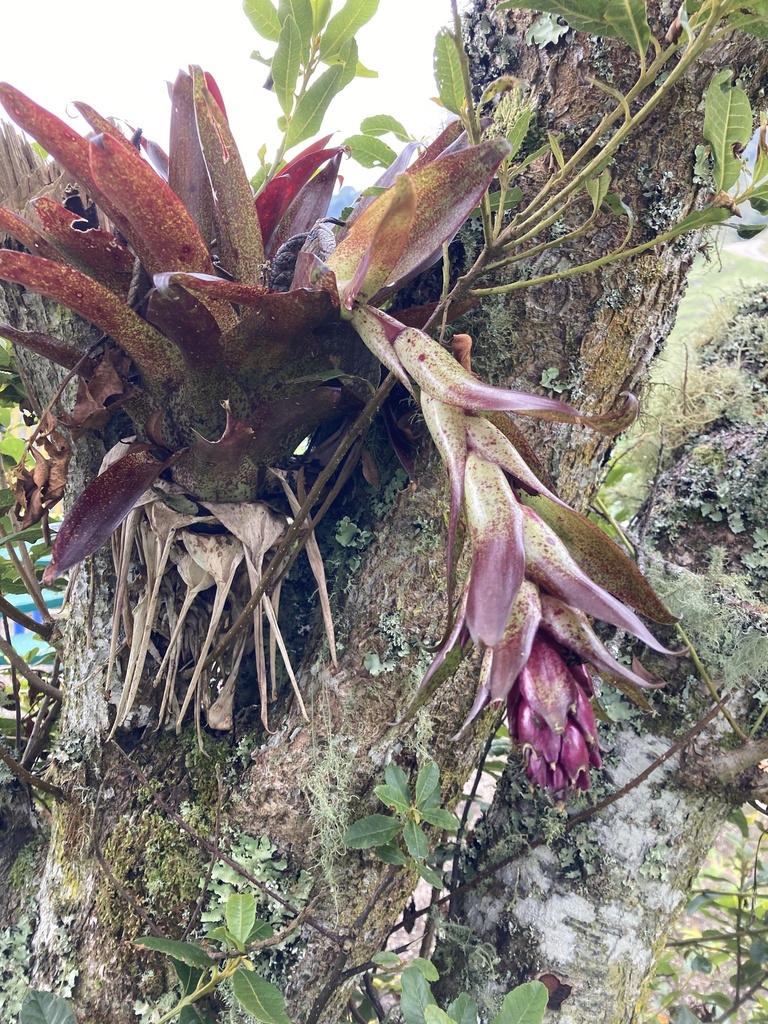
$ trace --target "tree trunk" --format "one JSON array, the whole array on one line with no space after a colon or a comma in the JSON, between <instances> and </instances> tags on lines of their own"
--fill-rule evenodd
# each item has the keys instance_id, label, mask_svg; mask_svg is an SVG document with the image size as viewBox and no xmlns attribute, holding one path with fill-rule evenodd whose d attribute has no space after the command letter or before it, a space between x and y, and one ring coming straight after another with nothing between
<instances>
[{"instance_id":1,"label":"tree trunk","mask_svg":"<svg viewBox=\"0 0 768 1024\"><path fill-rule=\"evenodd\" d=\"M467 664L412 721L395 726L413 695L446 620L442 550L447 507L442 468L423 455L412 483L398 492L394 466L385 464L378 493L353 480L322 531L326 563L336 568L333 584L340 663L334 670L317 629L306 629L312 583L298 564L294 637L307 636L299 679L310 722L303 721L287 686L270 712L270 734L245 707L230 736L206 736L206 754L198 751L193 727L165 736L144 728L159 695L141 691L148 716L116 734L119 745L104 742L115 694L104 692L111 630L113 573L104 551L75 572L63 646L65 699L48 776L68 797L38 811L18 780L4 788L3 887L16 894L0 909L0 924L18 938L0 976L0 1013L13 1020L24 985L71 994L81 1022L126 1024L142 1018L146 1004L163 1005L172 978L161 955L137 950L130 941L147 932L180 939L200 908L212 912L211 887L224 894L234 883L208 848L217 844L291 908L262 893L260 914L281 930L303 911L284 943L265 954L258 969L283 990L294 1022L339 1021L351 984L349 972L384 946L413 889L413 874L393 870L370 854L344 850L346 824L382 809L372 792L393 760L411 776L431 757L440 765L445 806L454 805L493 725L490 713L462 744L450 742L472 703L477 665ZM466 861L476 871L518 853L486 886L467 889L454 904L460 944L444 942L439 962L456 967L451 980L490 1001L512 984L548 969L574 987L562 1021L625 1021L701 857L735 798L733 790L716 795L685 787L679 756L563 842L525 852L532 835L555 838L564 820L521 789L516 754ZM477 368L492 380L535 389L545 369L557 367L573 402L590 411L611 409L621 391L635 388L670 327L696 241L684 240L608 271L486 303L465 322L476 341ZM699 99L712 72L725 64L752 69L755 89L768 62L759 44L736 38L720 49L631 143L615 169L613 186L634 209L644 240L693 208L699 191L692 179L693 148L700 140ZM509 16L492 14L493 3L469 16L470 50L478 84L504 71L536 86L540 124L575 142L605 97L578 83L582 64L621 87L629 71L625 46L569 33L552 51L525 47ZM594 489L607 443L579 428L537 427L534 436L566 498L583 505ZM643 719L617 731L611 766L597 795L628 782L670 744L671 726L663 716L658 726ZM0 291L1 317L20 327L45 331L57 312L7 286ZM100 442L88 436L77 442L75 486L96 471ZM621 240L625 228L608 218L589 245L596 254ZM490 942L500 960L485 976L465 950ZM536 273L584 259L583 251L540 257ZM357 549L335 541L343 517L360 530ZM45 403L53 386L30 368L30 386ZM34 830L41 838L30 854L25 845ZM456 968L458 947L472 971ZM91 338L83 329L78 345L85 350Z\"/></svg>"}]
</instances>

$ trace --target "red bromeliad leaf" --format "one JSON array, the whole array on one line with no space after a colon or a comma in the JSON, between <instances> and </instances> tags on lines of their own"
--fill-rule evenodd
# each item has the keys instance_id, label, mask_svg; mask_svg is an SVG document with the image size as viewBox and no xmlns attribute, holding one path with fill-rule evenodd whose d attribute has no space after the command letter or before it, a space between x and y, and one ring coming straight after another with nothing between
<instances>
[{"instance_id":1,"label":"red bromeliad leaf","mask_svg":"<svg viewBox=\"0 0 768 1024\"><path fill-rule=\"evenodd\" d=\"M183 288L202 299L219 299L231 303L250 306L260 306L269 292L268 288L231 281L209 274L193 274L181 272L155 274L154 285L160 291L172 286ZM231 327L237 322L233 316Z\"/></svg>"},{"instance_id":2,"label":"red bromeliad leaf","mask_svg":"<svg viewBox=\"0 0 768 1024\"><path fill-rule=\"evenodd\" d=\"M525 560L522 531L522 510L515 499L501 470L470 452L465 469L465 504L468 527L472 543L472 559L468 589L466 622L473 640L493 648L500 640L506 627L512 607L525 575Z\"/></svg>"},{"instance_id":3,"label":"red bromeliad leaf","mask_svg":"<svg viewBox=\"0 0 768 1024\"><path fill-rule=\"evenodd\" d=\"M167 183L169 179L169 157L162 148L155 141L145 138L142 134L141 143L141 147L158 175Z\"/></svg>"},{"instance_id":4,"label":"red bromeliad leaf","mask_svg":"<svg viewBox=\"0 0 768 1024\"><path fill-rule=\"evenodd\" d=\"M80 101L76 101L72 104L78 111L84 119L96 133L109 135L127 149L134 150L134 147L129 139L125 136L121 130L105 117L100 114L92 107L88 104Z\"/></svg>"},{"instance_id":5,"label":"red bromeliad leaf","mask_svg":"<svg viewBox=\"0 0 768 1024\"><path fill-rule=\"evenodd\" d=\"M313 143L285 164L276 175L264 188L254 201L262 231L262 238L266 240L270 239L283 214L300 190L327 158L333 154L336 150L324 150L332 135L327 135ZM317 157L318 153L324 153L324 157Z\"/></svg>"},{"instance_id":6,"label":"red bromeliad leaf","mask_svg":"<svg viewBox=\"0 0 768 1024\"><path fill-rule=\"evenodd\" d=\"M354 223L376 199L380 193L378 190L391 188L399 175L407 170L413 153L423 145L418 142L412 142L407 144L388 168L386 168L374 186L376 194L359 196L346 222L346 226L340 230L338 237L339 242L344 239Z\"/></svg>"},{"instance_id":7,"label":"red bromeliad leaf","mask_svg":"<svg viewBox=\"0 0 768 1024\"><path fill-rule=\"evenodd\" d=\"M174 270L213 274L213 266L206 246L193 219L175 194L133 147L126 148L109 135L102 135L93 140L90 153L92 175L100 191L107 196L110 203L131 225L131 236L134 248L148 274Z\"/></svg>"},{"instance_id":8,"label":"red bromeliad leaf","mask_svg":"<svg viewBox=\"0 0 768 1024\"><path fill-rule=\"evenodd\" d=\"M206 86L218 105L228 123L228 117L225 104L221 92L215 79L212 74L206 71L204 74Z\"/></svg>"},{"instance_id":9,"label":"red bromeliad leaf","mask_svg":"<svg viewBox=\"0 0 768 1024\"><path fill-rule=\"evenodd\" d=\"M462 410L441 403L424 392L421 397L421 408L430 433L447 469L450 487L450 505L449 524L446 545L446 577L450 604L456 534L463 500L465 471L467 455L467 417Z\"/></svg>"},{"instance_id":10,"label":"red bromeliad leaf","mask_svg":"<svg viewBox=\"0 0 768 1024\"><path fill-rule=\"evenodd\" d=\"M183 286L174 283L172 275L157 275L156 280L162 281L162 287L156 287L149 292L145 317L178 347L189 366L208 372L213 376L223 360L220 342L221 330L213 315L202 302Z\"/></svg>"},{"instance_id":11,"label":"red bromeliad leaf","mask_svg":"<svg viewBox=\"0 0 768 1024\"><path fill-rule=\"evenodd\" d=\"M23 218L0 206L0 231L6 232L33 254L49 259L60 261L61 256L57 249L42 234Z\"/></svg>"},{"instance_id":12,"label":"red bromeliad leaf","mask_svg":"<svg viewBox=\"0 0 768 1024\"><path fill-rule=\"evenodd\" d=\"M217 102L208 90L202 70L194 65L191 69L196 120L202 150L214 195L217 215L221 263L236 280L255 285L261 283L265 258L261 232L254 204L252 190L227 121Z\"/></svg>"},{"instance_id":13,"label":"red bromeliad leaf","mask_svg":"<svg viewBox=\"0 0 768 1024\"><path fill-rule=\"evenodd\" d=\"M79 184L87 188L98 205L102 207L123 234L130 238L130 225L101 192L93 179L90 166L90 143L57 117L34 102L18 90L6 83L0 83L0 102L16 123L29 134L69 172Z\"/></svg>"},{"instance_id":14,"label":"red bromeliad leaf","mask_svg":"<svg viewBox=\"0 0 768 1024\"><path fill-rule=\"evenodd\" d=\"M544 493L553 501L559 504L561 500L547 488L532 471L527 463L503 433L488 420L481 416L469 416L467 424L468 441L472 449L478 452L486 459L498 465L525 487L537 493Z\"/></svg>"},{"instance_id":15,"label":"red bromeliad leaf","mask_svg":"<svg viewBox=\"0 0 768 1024\"><path fill-rule=\"evenodd\" d=\"M164 336L144 320L107 288L71 267L66 267L38 257L0 249L0 278L14 282L61 303L92 322L116 341L133 360L145 380L149 391L162 392L179 384L181 380L182 364L178 353Z\"/></svg>"},{"instance_id":16,"label":"red bromeliad leaf","mask_svg":"<svg viewBox=\"0 0 768 1024\"><path fill-rule=\"evenodd\" d=\"M523 496L523 502L535 510L541 518L558 536L587 575L623 602L654 621L671 626L679 620L666 609L635 563L592 520L559 501L554 502L544 494L537 496Z\"/></svg>"},{"instance_id":17,"label":"red bromeliad leaf","mask_svg":"<svg viewBox=\"0 0 768 1024\"><path fill-rule=\"evenodd\" d=\"M532 508L522 506L524 540L527 576L547 591L573 607L631 633L655 650L665 654L673 653L660 644L634 613L620 601L589 578L571 556L560 539L544 522Z\"/></svg>"},{"instance_id":18,"label":"red bromeliad leaf","mask_svg":"<svg viewBox=\"0 0 768 1024\"><path fill-rule=\"evenodd\" d=\"M514 603L500 643L494 649L493 662L489 679L489 700L505 700L520 673L528 660L542 615L541 599L538 587L524 579Z\"/></svg>"},{"instance_id":19,"label":"red bromeliad leaf","mask_svg":"<svg viewBox=\"0 0 768 1024\"><path fill-rule=\"evenodd\" d=\"M192 77L180 70L172 89L171 96L172 108L170 130L169 163L168 181L171 188L179 198L196 224L204 242L210 243L212 236L213 200L210 183L198 136L194 105Z\"/></svg>"},{"instance_id":20,"label":"red bromeliad leaf","mask_svg":"<svg viewBox=\"0 0 768 1024\"><path fill-rule=\"evenodd\" d=\"M407 244L387 280L390 285L403 280L454 235L483 195L497 168L509 151L509 143L504 139L495 139L441 158L410 174L416 194L416 214ZM355 222L328 262L332 269L345 265L349 252L366 251L382 215L391 202L388 191L377 198Z\"/></svg>"},{"instance_id":21,"label":"red bromeliad leaf","mask_svg":"<svg viewBox=\"0 0 768 1024\"><path fill-rule=\"evenodd\" d=\"M336 275L341 297L346 308L351 309L356 299L365 304L384 285L401 256L409 239L417 212L417 195L411 178L406 174L401 174L395 185L387 194L389 204L371 207L370 214L378 213L379 219L363 252L355 251L355 242L365 242L368 225L364 225L364 217L358 223L358 230L350 235L347 244L343 243L345 260L331 258L330 262Z\"/></svg>"},{"instance_id":22,"label":"red bromeliad leaf","mask_svg":"<svg viewBox=\"0 0 768 1024\"><path fill-rule=\"evenodd\" d=\"M98 228L78 229L73 226L77 222L84 223L78 216L59 204L43 196L34 202L35 211L48 235L74 266L88 274L124 299L128 296L136 258L113 234Z\"/></svg>"},{"instance_id":23,"label":"red bromeliad leaf","mask_svg":"<svg viewBox=\"0 0 768 1024\"><path fill-rule=\"evenodd\" d=\"M365 344L387 370L393 373L408 391L413 392L411 382L395 352L393 342L403 330L403 325L387 314L371 306L357 306L351 311L350 322ZM434 394L430 388L429 393Z\"/></svg>"},{"instance_id":24,"label":"red bromeliad leaf","mask_svg":"<svg viewBox=\"0 0 768 1024\"><path fill-rule=\"evenodd\" d=\"M149 447L143 444L111 465L85 489L63 521L54 543L51 562L44 572L43 583L47 585L72 566L80 562L104 544L133 507L138 499L169 463L160 461L150 454Z\"/></svg>"},{"instance_id":25,"label":"red bromeliad leaf","mask_svg":"<svg viewBox=\"0 0 768 1024\"><path fill-rule=\"evenodd\" d=\"M326 167L313 176L299 192L283 214L266 247L267 255L270 256L278 250L281 245L294 235L310 231L317 221L325 217L334 191L343 149L327 151L336 154L329 161Z\"/></svg>"},{"instance_id":26,"label":"red bromeliad leaf","mask_svg":"<svg viewBox=\"0 0 768 1024\"><path fill-rule=\"evenodd\" d=\"M86 378L92 374L96 365L94 360L86 356L79 350L69 344L40 332L18 330L7 323L0 323L0 336L24 347L50 361L71 370L80 364L79 375Z\"/></svg>"},{"instance_id":27,"label":"red bromeliad leaf","mask_svg":"<svg viewBox=\"0 0 768 1024\"><path fill-rule=\"evenodd\" d=\"M434 141L427 146L425 150L415 162L412 169L415 171L432 162L436 159L447 149L456 143L461 136L465 134L464 126L460 118L455 118L443 129Z\"/></svg>"}]
</instances>

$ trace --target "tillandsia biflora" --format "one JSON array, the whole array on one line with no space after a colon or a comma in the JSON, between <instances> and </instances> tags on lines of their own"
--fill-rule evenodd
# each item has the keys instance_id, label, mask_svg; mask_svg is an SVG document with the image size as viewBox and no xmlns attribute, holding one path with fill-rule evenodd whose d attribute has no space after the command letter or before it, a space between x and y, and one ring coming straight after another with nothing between
<instances>
[{"instance_id":1,"label":"tillandsia biflora","mask_svg":"<svg viewBox=\"0 0 768 1024\"><path fill-rule=\"evenodd\" d=\"M632 247L633 213L610 189L609 160L686 70L729 24L760 35L766 28L762 12L721 0L708 0L676 18L664 46L651 34L642 5L589 4L590 16L549 4L577 29L624 38L639 57L638 80L626 98L605 88L613 104L584 144L567 158L554 134L539 150L525 144L536 106L516 79L499 79L474 104L458 18L438 37L435 66L442 104L457 116L429 146L409 143L343 223L326 217L344 150L323 137L285 163L282 151L317 132L328 98L359 67L349 25L342 34L326 3L282 6L259 29L278 44L271 65L273 87L283 109L284 142L273 164L248 181L215 81L198 67L180 73L173 87L169 155L137 135L130 138L86 104L76 105L95 133L84 138L8 84L0 86L0 100L11 117L60 163L98 218L98 226L46 197L35 202L36 224L0 210L0 225L28 251L0 251L0 276L66 305L104 331L100 344L85 354L55 339L3 325L4 335L79 376L74 409L43 417L34 454L57 485L23 469L16 492L24 525L42 517L61 492L68 448L61 429L99 428L119 408L133 423L133 438L111 454L101 474L75 502L58 531L45 583L92 555L122 523L119 587L135 540L147 567L147 585L128 637L131 649L114 729L129 713L148 655L163 576L171 560L188 590L181 611L174 615L154 679L165 684L161 714L180 722L191 702L213 728L230 726L232 689L245 646L233 629L229 661L219 661L219 696L212 706L205 672L223 652L215 630L236 578L247 574L251 595L238 620L253 620L264 725L268 678L260 639L264 614L278 642L276 590L266 593L261 573L288 523L259 501L276 478L288 492L295 525L304 520L317 494L303 502L303 476L294 495L287 478L311 464L334 467L333 443L346 426L377 409L397 381L418 401L451 481L446 573L451 606L459 519L464 517L471 546L470 572L422 690L428 694L473 643L483 649L480 686L468 723L489 703L507 702L511 733L524 748L530 780L562 796L570 787L587 788L590 765L600 765L588 665L642 704L646 675L618 664L592 631L587 614L626 630L664 652L635 612L667 625L674 621L631 561L595 524L563 503L549 486L510 416L523 414L616 433L633 420L637 404L631 394L616 412L590 417L555 399L488 386L441 344L448 320L479 298L601 266L729 216L737 202L768 203L768 152L763 125L755 174L737 197L728 194L743 169L734 147L747 141L753 123L749 103L725 71L709 87L705 131L713 156L712 201L664 234ZM482 277L557 244L547 229L583 211L582 222L563 236L571 240L587 233L603 215L628 217L623 246L588 264L542 278L483 286ZM184 694L175 694L184 622L196 595L215 586L214 615ZM451 285L446 245L473 213L480 217L486 242L473 268ZM383 309L402 287L443 257L445 272L441 300L394 314ZM547 156L551 172L538 194L525 203L518 182L534 160ZM314 100L307 83L322 59L329 64ZM215 523L224 530L202 535L198 527Z\"/></svg>"}]
</instances>

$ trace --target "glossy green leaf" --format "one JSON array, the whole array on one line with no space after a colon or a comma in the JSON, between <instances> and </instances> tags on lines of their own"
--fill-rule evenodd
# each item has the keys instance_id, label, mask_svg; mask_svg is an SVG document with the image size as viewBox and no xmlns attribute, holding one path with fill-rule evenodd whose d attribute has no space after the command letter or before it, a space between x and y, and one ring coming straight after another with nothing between
<instances>
[{"instance_id":1,"label":"glossy green leaf","mask_svg":"<svg viewBox=\"0 0 768 1024\"><path fill-rule=\"evenodd\" d=\"M400 1009L406 1024L425 1024L424 1009L429 1005L436 1005L429 984L417 968L410 966L403 971L401 978L402 991Z\"/></svg>"},{"instance_id":2,"label":"glossy green leaf","mask_svg":"<svg viewBox=\"0 0 768 1024\"><path fill-rule=\"evenodd\" d=\"M281 28L277 10L270 0L244 0L243 5L244 12L259 35L270 41L277 41L279 37Z\"/></svg>"},{"instance_id":3,"label":"glossy green leaf","mask_svg":"<svg viewBox=\"0 0 768 1024\"><path fill-rule=\"evenodd\" d=\"M392 148L374 135L352 135L344 140L343 145L350 148L352 158L364 167L369 168L379 167L386 168L395 160L396 154Z\"/></svg>"},{"instance_id":4,"label":"glossy green leaf","mask_svg":"<svg viewBox=\"0 0 768 1024\"><path fill-rule=\"evenodd\" d=\"M347 0L342 9L331 18L323 35L320 46L320 56L321 60L327 60L337 55L345 42L355 35L357 31L373 17L378 8L379 0Z\"/></svg>"},{"instance_id":5,"label":"glossy green leaf","mask_svg":"<svg viewBox=\"0 0 768 1024\"><path fill-rule=\"evenodd\" d=\"M207 969L215 965L214 961L195 943L170 940L149 936L145 936L134 940L134 944L140 948L158 951L192 967Z\"/></svg>"},{"instance_id":6,"label":"glossy green leaf","mask_svg":"<svg viewBox=\"0 0 768 1024\"><path fill-rule=\"evenodd\" d=\"M401 961L398 955L390 951L385 950L373 955L370 959L379 966L383 968L396 968L400 966Z\"/></svg>"},{"instance_id":7,"label":"glossy green leaf","mask_svg":"<svg viewBox=\"0 0 768 1024\"><path fill-rule=\"evenodd\" d=\"M445 831L453 832L457 831L460 825L458 818L449 811L441 808L424 808L420 810L421 817L430 824Z\"/></svg>"},{"instance_id":8,"label":"glossy green leaf","mask_svg":"<svg viewBox=\"0 0 768 1024\"><path fill-rule=\"evenodd\" d=\"M411 961L411 965L420 971L424 978L429 982L434 982L439 980L439 973L433 962L419 955Z\"/></svg>"},{"instance_id":9,"label":"glossy green leaf","mask_svg":"<svg viewBox=\"0 0 768 1024\"><path fill-rule=\"evenodd\" d=\"M604 15L608 0L562 0L536 0L535 9L561 16L575 30L594 35L609 35ZM528 8L531 0L503 0L496 8L496 12L510 9Z\"/></svg>"},{"instance_id":10,"label":"glossy green leaf","mask_svg":"<svg viewBox=\"0 0 768 1024\"><path fill-rule=\"evenodd\" d=\"M351 38L344 43L335 57L329 60L329 64L338 64L342 66L342 75L339 84L339 93L357 77L359 64L358 55L358 47L355 39ZM376 73L373 73L372 77L377 77Z\"/></svg>"},{"instance_id":11,"label":"glossy green leaf","mask_svg":"<svg viewBox=\"0 0 768 1024\"><path fill-rule=\"evenodd\" d=\"M393 134L399 141L408 142L410 138L406 130L400 121L390 115L384 114L379 115L374 115L364 118L360 125L361 132L366 135L379 136L388 133Z\"/></svg>"},{"instance_id":12,"label":"glossy green leaf","mask_svg":"<svg viewBox=\"0 0 768 1024\"><path fill-rule=\"evenodd\" d=\"M253 972L240 967L231 977L232 990L240 1005L261 1024L292 1024L286 1012L284 997L277 987L261 978Z\"/></svg>"},{"instance_id":13,"label":"glossy green leaf","mask_svg":"<svg viewBox=\"0 0 768 1024\"><path fill-rule=\"evenodd\" d=\"M227 928L237 941L244 944L253 929L256 917L256 900L251 894L231 894L227 900L225 910Z\"/></svg>"},{"instance_id":14,"label":"glossy green leaf","mask_svg":"<svg viewBox=\"0 0 768 1024\"><path fill-rule=\"evenodd\" d=\"M309 88L297 104L286 133L286 148L290 149L296 145L319 132L324 117L330 103L339 90L343 72L342 66L337 64L327 69Z\"/></svg>"},{"instance_id":15,"label":"glossy green leaf","mask_svg":"<svg viewBox=\"0 0 768 1024\"><path fill-rule=\"evenodd\" d=\"M730 70L725 70L715 75L705 95L705 111L703 133L712 148L714 159L714 181L717 189L727 191L738 181L742 168L742 161L734 152L734 147L745 147L752 135L752 111L746 93L738 87L729 85L734 73Z\"/></svg>"},{"instance_id":16,"label":"glossy green leaf","mask_svg":"<svg viewBox=\"0 0 768 1024\"><path fill-rule=\"evenodd\" d=\"M385 804L393 809L399 814L407 814L410 805L408 801L404 800L399 790L393 787L386 785L380 785L375 787L374 791L377 797Z\"/></svg>"},{"instance_id":17,"label":"glossy green leaf","mask_svg":"<svg viewBox=\"0 0 768 1024\"><path fill-rule=\"evenodd\" d=\"M697 1016L684 1004L680 1004L677 1008L674 1021L674 1024L701 1024L701 1019ZM708 992L708 1000L712 1000L712 994Z\"/></svg>"},{"instance_id":18,"label":"glossy green leaf","mask_svg":"<svg viewBox=\"0 0 768 1024\"><path fill-rule=\"evenodd\" d=\"M420 810L439 804L440 785L439 780L439 767L434 761L429 761L420 768L417 777L415 791L416 806Z\"/></svg>"},{"instance_id":19,"label":"glossy green leaf","mask_svg":"<svg viewBox=\"0 0 768 1024\"><path fill-rule=\"evenodd\" d=\"M477 1004L467 993L463 992L447 1007L447 1012L451 1019L457 1024L478 1024Z\"/></svg>"},{"instance_id":20,"label":"glossy green leaf","mask_svg":"<svg viewBox=\"0 0 768 1024\"><path fill-rule=\"evenodd\" d=\"M387 785L395 789L399 792L401 798L406 805L410 805L410 792L407 775L401 767L392 761L385 769L385 780Z\"/></svg>"},{"instance_id":21,"label":"glossy green leaf","mask_svg":"<svg viewBox=\"0 0 768 1024\"><path fill-rule=\"evenodd\" d=\"M565 158L561 148L558 135L553 132L548 132L549 145L559 167L562 171L565 165Z\"/></svg>"},{"instance_id":22,"label":"glossy green leaf","mask_svg":"<svg viewBox=\"0 0 768 1024\"><path fill-rule=\"evenodd\" d=\"M24 997L19 1016L19 1024L77 1024L77 1020L70 1004L67 1000L51 992L36 990L28 990Z\"/></svg>"},{"instance_id":23,"label":"glossy green leaf","mask_svg":"<svg viewBox=\"0 0 768 1024\"><path fill-rule=\"evenodd\" d=\"M403 837L410 855L416 860L423 861L429 853L428 841L422 828L412 820L408 820L403 829Z\"/></svg>"},{"instance_id":24,"label":"glossy green leaf","mask_svg":"<svg viewBox=\"0 0 768 1024\"><path fill-rule=\"evenodd\" d=\"M304 51L300 32L293 17L287 16L283 22L277 48L271 64L274 90L283 111L286 115L290 114L294 103L294 95Z\"/></svg>"},{"instance_id":25,"label":"glossy green leaf","mask_svg":"<svg viewBox=\"0 0 768 1024\"><path fill-rule=\"evenodd\" d=\"M408 862L408 858L394 842L391 842L376 846L376 855L385 863L400 866L405 866Z\"/></svg>"},{"instance_id":26,"label":"glossy green leaf","mask_svg":"<svg viewBox=\"0 0 768 1024\"><path fill-rule=\"evenodd\" d=\"M440 101L445 108L455 114L460 115L465 105L464 87L461 63L452 34L446 29L441 29L436 38L433 61L434 72Z\"/></svg>"},{"instance_id":27,"label":"glossy green leaf","mask_svg":"<svg viewBox=\"0 0 768 1024\"><path fill-rule=\"evenodd\" d=\"M540 981L532 981L519 986L514 989L505 996L501 1010L497 1016L493 1019L492 1024L540 1024L543 1020L549 998L548 989Z\"/></svg>"},{"instance_id":28,"label":"glossy green leaf","mask_svg":"<svg viewBox=\"0 0 768 1024\"><path fill-rule=\"evenodd\" d=\"M292 17L298 29L304 54L303 60L305 64L308 60L312 35L314 30L313 25L313 12L310 0L280 0L278 12L282 26L286 18Z\"/></svg>"},{"instance_id":29,"label":"glossy green leaf","mask_svg":"<svg viewBox=\"0 0 768 1024\"><path fill-rule=\"evenodd\" d=\"M325 26L330 15L332 4L332 0L310 0L313 16L313 29L315 34L319 34Z\"/></svg>"},{"instance_id":30,"label":"glossy green leaf","mask_svg":"<svg viewBox=\"0 0 768 1024\"><path fill-rule=\"evenodd\" d=\"M672 238L685 233L721 223L728 219L732 215L728 209L722 207L708 206L701 210L693 211L676 224L670 231Z\"/></svg>"},{"instance_id":31,"label":"glossy green leaf","mask_svg":"<svg viewBox=\"0 0 768 1024\"><path fill-rule=\"evenodd\" d=\"M262 942L273 937L274 933L274 929L267 921L256 920L246 939L246 947L257 942Z\"/></svg>"},{"instance_id":32,"label":"glossy green leaf","mask_svg":"<svg viewBox=\"0 0 768 1024\"><path fill-rule=\"evenodd\" d=\"M443 879L439 873L424 863L416 863L417 874L430 886L437 889L442 889L444 885Z\"/></svg>"},{"instance_id":33,"label":"glossy green leaf","mask_svg":"<svg viewBox=\"0 0 768 1024\"><path fill-rule=\"evenodd\" d=\"M353 849L365 849L387 844L397 836L402 827L400 821L388 815L374 814L358 821L349 826L345 831L344 840L346 847Z\"/></svg>"},{"instance_id":34,"label":"glossy green leaf","mask_svg":"<svg viewBox=\"0 0 768 1024\"><path fill-rule=\"evenodd\" d=\"M518 153L527 135L532 115L532 106L526 105L520 112L515 121L514 124L507 134L507 139L510 144L510 152L508 158L510 160Z\"/></svg>"},{"instance_id":35,"label":"glossy green leaf","mask_svg":"<svg viewBox=\"0 0 768 1024\"><path fill-rule=\"evenodd\" d=\"M615 33L626 42L642 57L647 51L651 38L651 32L646 15L646 6L644 0L608 0L604 16L607 23L614 29Z\"/></svg>"},{"instance_id":36,"label":"glossy green leaf","mask_svg":"<svg viewBox=\"0 0 768 1024\"><path fill-rule=\"evenodd\" d=\"M590 179L586 183L586 188L592 200L593 206L593 212L596 212L600 207L607 193L610 186L611 176L609 171L605 170L600 174Z\"/></svg>"},{"instance_id":37,"label":"glossy green leaf","mask_svg":"<svg viewBox=\"0 0 768 1024\"><path fill-rule=\"evenodd\" d=\"M423 1009L425 1024L452 1024L452 1019L446 1012L435 1005L428 1005Z\"/></svg>"},{"instance_id":38,"label":"glossy green leaf","mask_svg":"<svg viewBox=\"0 0 768 1024\"><path fill-rule=\"evenodd\" d=\"M745 7L728 17L727 22L728 26L733 29L742 31L760 39L768 39L768 16L750 12L750 7Z\"/></svg>"}]
</instances>

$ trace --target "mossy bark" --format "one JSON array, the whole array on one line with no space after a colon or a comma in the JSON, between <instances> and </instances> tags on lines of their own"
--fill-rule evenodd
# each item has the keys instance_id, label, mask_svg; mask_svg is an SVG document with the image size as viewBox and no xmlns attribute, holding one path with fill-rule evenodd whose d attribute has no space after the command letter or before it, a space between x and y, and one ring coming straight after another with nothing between
<instances>
[{"instance_id":1,"label":"mossy bark","mask_svg":"<svg viewBox=\"0 0 768 1024\"><path fill-rule=\"evenodd\" d=\"M293 901L302 871L311 876L310 909L294 942L269 960L265 971L287 994L290 1017L297 1022L338 1021L346 999L345 972L381 948L411 893L412 875L393 872L370 855L343 850L344 825L380 808L372 792L389 760L396 760L411 776L428 757L440 764L446 805L454 804L483 744L489 720L460 745L449 741L472 703L474 665L467 665L411 723L396 725L429 658L422 643L438 641L445 619L442 543L446 508L441 467L424 459L414 479L385 509L358 480L349 486L338 514L376 534L351 574L340 565L336 601L341 647L338 669L331 666L319 640L306 646L300 682L311 720L304 723L286 691L271 713L272 734L251 722L233 738L206 739L210 761L197 754L191 732L165 738L139 729L117 733L120 744L190 827L210 840L219 808L221 845L233 851L247 837L267 836L286 864L265 866L267 884ZM195 904L194 880L206 877L208 855L170 823L124 758L104 741L111 699L104 686L111 621L111 571L101 554L76 573L64 649L66 698L53 757L55 781L70 797L34 819L47 831L47 860L30 863L31 878L39 881L31 945L33 986L56 989L71 972L76 1012L91 1024L134 1024L140 1004L156 1001L167 982L163 958L131 947L131 939L154 928L175 939L182 935ZM508 964L498 975L503 985L544 967L576 972L581 947L605 958L604 936L610 927L620 940L623 887L628 890L644 948L600 978L602 1005L627 1005L627 990L641 985L665 926L678 908L696 861L726 810L729 799L685 795L672 763L657 791L660 776L599 822L579 856L600 868L590 882L574 882L550 852L526 861L526 896L511 912L519 873L509 868L492 882L497 903L460 903L460 920L482 937L480 916L495 926L486 933ZM622 390L634 386L670 325L694 242L683 243L617 271L484 306L466 324L476 339L477 368L530 389L552 365L571 383L570 398L594 411L611 408ZM542 126L575 135L593 114L594 95L578 84L579 61L624 66L626 50L578 37L565 39L552 56L524 47L510 20L477 10L470 35L477 72L509 70L537 84ZM616 170L616 180L637 208L638 221L648 233L691 208L698 192L691 179L692 150L697 140L703 71L638 139ZM580 432L544 427L535 435L566 495L582 503L593 488L606 443ZM524 808L518 831L536 818L531 800L520 793L510 771L473 858L478 866L510 848L503 832L514 802ZM46 331L59 312L5 287L3 315L18 326ZM628 778L668 741L625 732L618 739L617 779ZM665 879L651 879L641 891L633 888L654 831L678 846ZM71 494L95 471L103 439L90 435L78 444ZM549 907L547 921L566 930L562 947L548 947L550 929L536 926L536 886ZM744 67L767 59L758 46L733 42L726 58ZM52 390L47 371L29 362L30 388L45 400ZM525 956L505 943L515 921L536 951ZM621 228L607 222L593 244L598 252L618 238ZM620 866L621 836L632 819L631 862ZM366 655L379 655L385 671L375 676L365 668ZM88 329L66 321L85 349ZM334 523L328 530L328 554L344 555L333 547ZM29 828L30 813L18 815L18 828ZM584 255L575 252L557 257L566 263ZM498 992L498 979L484 988L484 994ZM663 811L661 827L650 814Z\"/></svg>"}]
</instances>

